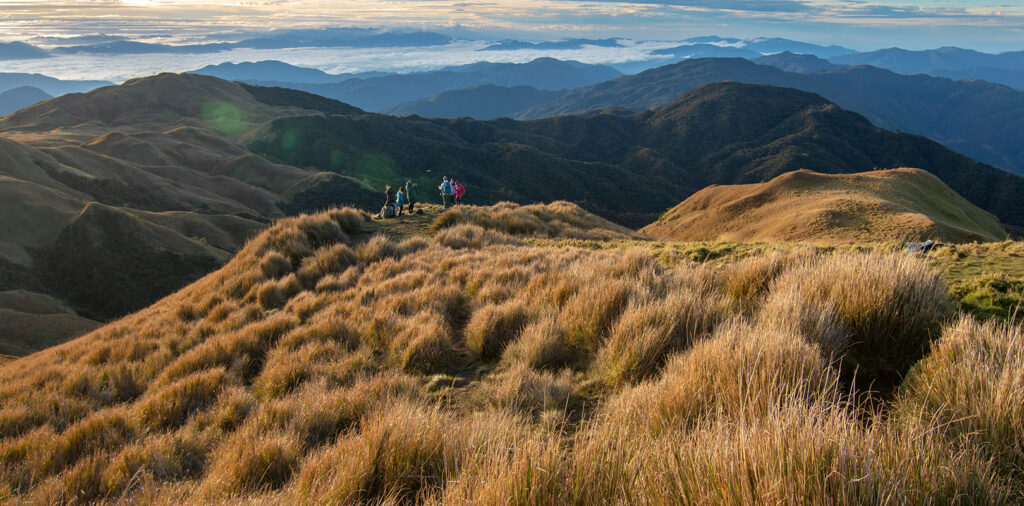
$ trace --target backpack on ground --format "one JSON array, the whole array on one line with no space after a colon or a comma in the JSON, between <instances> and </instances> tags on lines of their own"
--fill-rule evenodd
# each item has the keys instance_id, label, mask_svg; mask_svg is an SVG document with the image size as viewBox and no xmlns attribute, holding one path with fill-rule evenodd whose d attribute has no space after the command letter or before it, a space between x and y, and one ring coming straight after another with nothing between
<instances>
[{"instance_id":1,"label":"backpack on ground","mask_svg":"<svg viewBox=\"0 0 1024 506\"><path fill-rule=\"evenodd\" d=\"M385 205L381 210L381 217L385 218L389 218L396 217L397 213L397 207L394 205Z\"/></svg>"}]
</instances>

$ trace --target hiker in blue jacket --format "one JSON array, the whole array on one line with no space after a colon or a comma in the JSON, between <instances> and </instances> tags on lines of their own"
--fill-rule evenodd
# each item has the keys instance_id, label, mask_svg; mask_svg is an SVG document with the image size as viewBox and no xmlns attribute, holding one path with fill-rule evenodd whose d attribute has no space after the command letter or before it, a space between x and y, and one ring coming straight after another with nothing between
<instances>
[{"instance_id":1,"label":"hiker in blue jacket","mask_svg":"<svg viewBox=\"0 0 1024 506\"><path fill-rule=\"evenodd\" d=\"M397 190L396 197L395 205L397 206L397 216L401 216L403 208L407 203L405 191L405 187L399 186Z\"/></svg>"},{"instance_id":2,"label":"hiker in blue jacket","mask_svg":"<svg viewBox=\"0 0 1024 506\"><path fill-rule=\"evenodd\" d=\"M440 191L444 208L446 209L451 208L454 191L453 187L447 176L444 176L442 182L439 186Z\"/></svg>"}]
</instances>

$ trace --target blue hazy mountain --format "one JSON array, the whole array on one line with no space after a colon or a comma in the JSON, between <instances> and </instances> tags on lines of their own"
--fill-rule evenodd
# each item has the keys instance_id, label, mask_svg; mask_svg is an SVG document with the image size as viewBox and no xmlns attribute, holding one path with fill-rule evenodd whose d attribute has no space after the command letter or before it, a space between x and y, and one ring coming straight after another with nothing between
<instances>
[{"instance_id":1,"label":"blue hazy mountain","mask_svg":"<svg viewBox=\"0 0 1024 506\"><path fill-rule=\"evenodd\" d=\"M318 69L295 66L280 61L268 60L267 61L235 63L227 62L216 65L210 65L194 71L192 73L208 75L231 81L254 82L266 82L275 81L285 83L289 82L304 83L330 83L342 81L352 77L351 75L343 75L329 74Z\"/></svg>"},{"instance_id":2,"label":"blue hazy mountain","mask_svg":"<svg viewBox=\"0 0 1024 506\"><path fill-rule=\"evenodd\" d=\"M412 32L353 28L331 28L327 29L278 30L272 31L268 35L244 40L233 44L233 48L274 49L301 47L353 47L357 48L382 47L419 47L445 45L453 41L450 36L434 32L416 31Z\"/></svg>"},{"instance_id":3,"label":"blue hazy mountain","mask_svg":"<svg viewBox=\"0 0 1024 506\"><path fill-rule=\"evenodd\" d=\"M737 58L755 59L767 55L782 53L802 54L825 58L854 52L853 50L840 46L826 46L780 38L760 38L749 40L711 36L701 36L684 40L685 44L651 51L652 58L644 61L633 61L613 64L616 69L626 74L633 74L687 59L702 58Z\"/></svg>"},{"instance_id":4,"label":"blue hazy mountain","mask_svg":"<svg viewBox=\"0 0 1024 506\"><path fill-rule=\"evenodd\" d=\"M106 81L78 80L62 80L39 74L17 73L0 73L0 92L22 87L34 87L52 96L56 96L76 92L86 92L96 88L113 84Z\"/></svg>"},{"instance_id":5,"label":"blue hazy mountain","mask_svg":"<svg viewBox=\"0 0 1024 506\"><path fill-rule=\"evenodd\" d=\"M425 117L444 118L470 117L475 119L486 120L510 116L521 110L562 96L565 92L540 90L527 86L505 87L488 84L470 88L443 92L430 98L401 104L383 110L382 113L401 116L414 114Z\"/></svg>"},{"instance_id":6,"label":"blue hazy mountain","mask_svg":"<svg viewBox=\"0 0 1024 506\"><path fill-rule=\"evenodd\" d=\"M1018 70L987 67L972 67L964 69L938 69L930 71L930 74L947 78L961 80L974 80L979 79L994 83L1003 84L1019 90L1024 90L1024 70Z\"/></svg>"},{"instance_id":7,"label":"blue hazy mountain","mask_svg":"<svg viewBox=\"0 0 1024 506\"><path fill-rule=\"evenodd\" d=\"M533 42L511 39L502 40L480 50L511 50L534 49L548 50L555 49L578 49L588 45L602 47L622 47L620 40L616 38L602 39L596 39L577 38L560 41Z\"/></svg>"},{"instance_id":8,"label":"blue hazy mountain","mask_svg":"<svg viewBox=\"0 0 1024 506\"><path fill-rule=\"evenodd\" d=\"M876 51L844 55L828 58L834 63L846 65L869 65L894 71L903 74L913 74L922 73L953 78L978 78L1015 87L1019 89L1023 88L1021 74L1024 70L1024 51L1009 52L994 54L955 47L944 47L938 49L914 51L897 48L889 48Z\"/></svg>"},{"instance_id":9,"label":"blue hazy mountain","mask_svg":"<svg viewBox=\"0 0 1024 506\"><path fill-rule=\"evenodd\" d=\"M743 58L754 57L760 57L761 53L750 49L728 46L722 46L711 44L700 43L698 44L690 44L652 51L653 55L661 55L685 59L715 57L739 57Z\"/></svg>"},{"instance_id":10,"label":"blue hazy mountain","mask_svg":"<svg viewBox=\"0 0 1024 506\"><path fill-rule=\"evenodd\" d=\"M440 93L490 84L505 87L527 86L546 91L570 89L600 83L622 75L612 67L546 58L539 58L523 64L485 62L448 68L436 71L368 77L357 77L335 83L315 84L311 83L255 82L251 84L271 85L301 90L341 101L368 111L380 111L399 104L430 98Z\"/></svg>"},{"instance_id":11,"label":"blue hazy mountain","mask_svg":"<svg viewBox=\"0 0 1024 506\"><path fill-rule=\"evenodd\" d=\"M811 54L798 54L787 51L780 53L772 54L753 59L754 62L763 65L769 65L788 72L805 73L813 73L833 69L841 66L832 63L825 59L820 58Z\"/></svg>"},{"instance_id":12,"label":"blue hazy mountain","mask_svg":"<svg viewBox=\"0 0 1024 506\"><path fill-rule=\"evenodd\" d=\"M52 54L100 54L109 55L132 54L196 54L213 53L230 49L233 45L226 43L194 44L184 45L153 44L134 41L120 40L104 43L57 47L52 50Z\"/></svg>"},{"instance_id":13,"label":"blue hazy mountain","mask_svg":"<svg viewBox=\"0 0 1024 506\"><path fill-rule=\"evenodd\" d=\"M800 54L809 54L824 58L829 58L841 55L855 53L852 49L836 45L825 46L781 38L758 38L746 42L742 48L759 52L763 54L771 54L784 52L788 52Z\"/></svg>"},{"instance_id":14,"label":"blue hazy mountain","mask_svg":"<svg viewBox=\"0 0 1024 506\"><path fill-rule=\"evenodd\" d=\"M446 35L430 32L409 32L366 29L325 29L323 30L283 30L273 31L264 36L246 39L236 42L224 42L175 45L150 43L127 40L117 40L58 47L52 50L52 54L102 54L107 55L130 54L205 54L236 49L279 49L309 47L341 47L360 48L383 47L419 47L449 44L453 39Z\"/></svg>"},{"instance_id":15,"label":"blue hazy mountain","mask_svg":"<svg viewBox=\"0 0 1024 506\"><path fill-rule=\"evenodd\" d=\"M50 56L48 52L42 49L23 42L16 42L0 43L0 60L15 60L43 58Z\"/></svg>"},{"instance_id":16,"label":"blue hazy mountain","mask_svg":"<svg viewBox=\"0 0 1024 506\"><path fill-rule=\"evenodd\" d=\"M37 88L29 86L14 88L0 93L0 116L6 115L39 102L52 98L52 96Z\"/></svg>"}]
</instances>

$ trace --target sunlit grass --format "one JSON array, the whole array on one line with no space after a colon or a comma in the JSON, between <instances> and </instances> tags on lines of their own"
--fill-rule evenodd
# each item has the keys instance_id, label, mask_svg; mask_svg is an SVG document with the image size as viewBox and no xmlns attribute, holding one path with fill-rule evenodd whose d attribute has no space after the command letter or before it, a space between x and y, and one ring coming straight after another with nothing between
<instances>
[{"instance_id":1,"label":"sunlit grass","mask_svg":"<svg viewBox=\"0 0 1024 506\"><path fill-rule=\"evenodd\" d=\"M827 248L803 245L661 243L633 237L567 205L477 208L409 223L397 239L387 224L348 209L282 220L254 239L228 265L153 306L72 342L0 366L0 499L22 503L149 502L521 504L810 503L1008 503L1022 500L1019 327L1012 323L979 323L955 313L948 252L909 256L894 244ZM1020 250L1011 244L955 247L966 257L1009 263Z\"/></svg>"}]
</instances>

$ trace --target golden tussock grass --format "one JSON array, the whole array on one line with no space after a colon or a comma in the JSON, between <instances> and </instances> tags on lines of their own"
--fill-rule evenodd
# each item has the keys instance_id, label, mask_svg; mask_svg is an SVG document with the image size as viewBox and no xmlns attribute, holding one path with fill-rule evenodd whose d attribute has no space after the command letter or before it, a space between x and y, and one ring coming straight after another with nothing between
<instances>
[{"instance_id":1,"label":"golden tussock grass","mask_svg":"<svg viewBox=\"0 0 1024 506\"><path fill-rule=\"evenodd\" d=\"M817 250L755 254L740 263L665 262L664 250L565 203L456 209L438 217L433 235L396 242L384 234L372 235L364 214L343 209L282 220L254 239L226 266L155 305L74 341L0 366L0 501L18 503L174 503L352 504L357 503L491 504L1011 503L1024 499L1024 419L1020 415L1021 328L1015 324L983 324L954 316L943 280L921 258L877 251L833 253ZM556 242L567 237L586 247Z\"/></svg>"}]
</instances>

